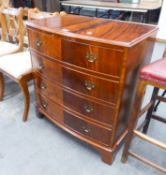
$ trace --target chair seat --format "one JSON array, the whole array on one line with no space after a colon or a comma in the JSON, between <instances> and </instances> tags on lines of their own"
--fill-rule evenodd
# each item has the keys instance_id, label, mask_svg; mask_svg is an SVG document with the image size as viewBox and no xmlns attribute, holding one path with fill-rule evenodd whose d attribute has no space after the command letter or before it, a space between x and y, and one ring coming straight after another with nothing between
<instances>
[{"instance_id":1,"label":"chair seat","mask_svg":"<svg viewBox=\"0 0 166 175\"><path fill-rule=\"evenodd\" d=\"M0 56L2 56L15 52L18 48L18 46L14 44L8 42L2 41L0 41Z\"/></svg>"},{"instance_id":2,"label":"chair seat","mask_svg":"<svg viewBox=\"0 0 166 175\"><path fill-rule=\"evenodd\" d=\"M31 72L32 68L31 61L30 52L28 51L24 51L26 52L22 52L13 54L0 57L0 70L2 70L13 77L17 79L19 79L24 75Z\"/></svg>"},{"instance_id":3,"label":"chair seat","mask_svg":"<svg viewBox=\"0 0 166 175\"><path fill-rule=\"evenodd\" d=\"M166 58L162 58L164 59L159 60L148 65L143 67L140 72L140 78L147 81L151 81L152 82L166 85Z\"/></svg>"}]
</instances>

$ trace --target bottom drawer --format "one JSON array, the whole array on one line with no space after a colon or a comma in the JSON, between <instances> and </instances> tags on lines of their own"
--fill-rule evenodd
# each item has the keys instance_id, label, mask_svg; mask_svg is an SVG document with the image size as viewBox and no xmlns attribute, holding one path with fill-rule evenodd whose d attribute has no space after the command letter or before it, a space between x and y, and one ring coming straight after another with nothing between
<instances>
[{"instance_id":1,"label":"bottom drawer","mask_svg":"<svg viewBox=\"0 0 166 175\"><path fill-rule=\"evenodd\" d=\"M75 117L77 116L72 115L65 111L58 105L46 97L42 96L39 93L37 96L37 100L40 108L49 115L50 118L59 122L69 128L73 131L86 137L91 140L107 146L111 145L110 144L111 132L111 128L110 130L85 121L82 119Z\"/></svg>"},{"instance_id":2,"label":"bottom drawer","mask_svg":"<svg viewBox=\"0 0 166 175\"><path fill-rule=\"evenodd\" d=\"M97 126L89 123L83 120L73 116L71 114L64 112L64 124L80 134L84 135L88 137L93 140L108 146L109 144L110 146L111 131Z\"/></svg>"}]
</instances>

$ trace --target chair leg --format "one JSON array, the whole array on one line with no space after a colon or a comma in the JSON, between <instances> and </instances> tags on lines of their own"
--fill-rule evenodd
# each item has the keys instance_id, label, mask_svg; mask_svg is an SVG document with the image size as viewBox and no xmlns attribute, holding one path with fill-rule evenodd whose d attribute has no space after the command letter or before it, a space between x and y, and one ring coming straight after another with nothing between
<instances>
[{"instance_id":1,"label":"chair leg","mask_svg":"<svg viewBox=\"0 0 166 175\"><path fill-rule=\"evenodd\" d=\"M122 155L122 159L121 160L122 162L126 162L128 157L128 151L130 147L133 136L133 131L137 123L138 118L138 114L139 114L143 98L145 89L145 85L146 85L144 81L139 80L138 85L137 83L136 96L133 104L133 108L131 112L131 115L128 133L125 143Z\"/></svg>"},{"instance_id":2,"label":"chair leg","mask_svg":"<svg viewBox=\"0 0 166 175\"><path fill-rule=\"evenodd\" d=\"M0 101L4 100L3 99L4 91L4 78L2 73L0 71Z\"/></svg>"},{"instance_id":3,"label":"chair leg","mask_svg":"<svg viewBox=\"0 0 166 175\"><path fill-rule=\"evenodd\" d=\"M143 128L143 133L146 134L148 130L148 129L151 119L155 104L156 98L157 94L158 96L159 88L155 87L152 94L151 100L153 103L151 107L149 109L146 116L145 120L145 124Z\"/></svg>"},{"instance_id":4,"label":"chair leg","mask_svg":"<svg viewBox=\"0 0 166 175\"><path fill-rule=\"evenodd\" d=\"M158 100L158 101L154 107L154 111L156 112L158 107L160 103L160 100ZM161 96L164 97L166 93L166 91L165 89Z\"/></svg>"},{"instance_id":5,"label":"chair leg","mask_svg":"<svg viewBox=\"0 0 166 175\"><path fill-rule=\"evenodd\" d=\"M27 81L25 79L21 79L23 80L19 81L19 84L22 90L24 97L24 110L23 117L23 121L27 121L28 117L29 108L30 102L30 97L28 88Z\"/></svg>"}]
</instances>

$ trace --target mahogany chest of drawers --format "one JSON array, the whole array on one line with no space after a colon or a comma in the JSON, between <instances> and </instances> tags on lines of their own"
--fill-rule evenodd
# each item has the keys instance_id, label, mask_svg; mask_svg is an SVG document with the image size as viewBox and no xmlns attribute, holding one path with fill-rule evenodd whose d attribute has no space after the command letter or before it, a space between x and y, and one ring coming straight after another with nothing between
<instances>
[{"instance_id":1,"label":"mahogany chest of drawers","mask_svg":"<svg viewBox=\"0 0 166 175\"><path fill-rule=\"evenodd\" d=\"M68 15L67 16L57 17L32 21L28 22L27 25L33 69L35 78L36 108L38 114L42 114L60 127L74 136L90 144L99 151L104 162L111 164L114 156L117 150L125 137L127 133L127 129L128 119L136 82L138 71L141 65L149 62L153 48L154 41L153 37L157 30L155 26L114 21L80 16Z\"/></svg>"}]
</instances>

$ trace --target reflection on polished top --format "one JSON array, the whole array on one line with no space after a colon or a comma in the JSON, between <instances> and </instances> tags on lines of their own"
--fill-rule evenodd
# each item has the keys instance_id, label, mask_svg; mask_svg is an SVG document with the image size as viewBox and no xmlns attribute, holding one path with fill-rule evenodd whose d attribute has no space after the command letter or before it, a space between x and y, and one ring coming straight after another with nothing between
<instances>
[{"instance_id":1,"label":"reflection on polished top","mask_svg":"<svg viewBox=\"0 0 166 175\"><path fill-rule=\"evenodd\" d=\"M145 38L151 36L156 30L157 32L157 27L153 25L141 24L129 22L116 21L105 19L96 18L81 16L72 15L69 15L65 16L60 16L37 20L27 22L27 25L31 27L38 28L40 27L41 30L45 30L45 31L58 34L63 34L61 35L66 36L74 38L84 39L93 41L106 43L130 47L138 43Z\"/></svg>"}]
</instances>

